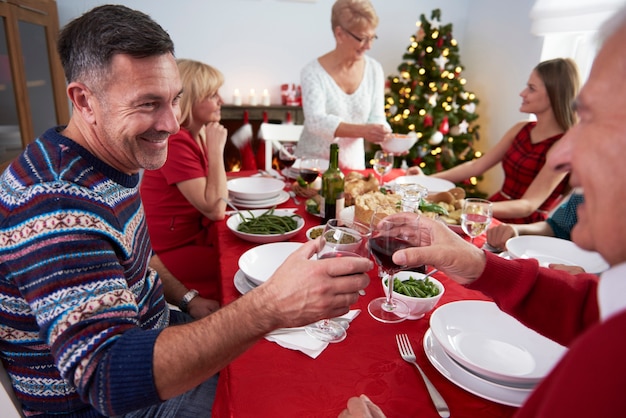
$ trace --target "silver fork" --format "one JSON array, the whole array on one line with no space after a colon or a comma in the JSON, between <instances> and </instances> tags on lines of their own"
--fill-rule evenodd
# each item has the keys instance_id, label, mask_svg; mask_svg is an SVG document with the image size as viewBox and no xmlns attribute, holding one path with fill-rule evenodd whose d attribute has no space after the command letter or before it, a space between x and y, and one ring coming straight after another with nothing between
<instances>
[{"instance_id":1,"label":"silver fork","mask_svg":"<svg viewBox=\"0 0 626 418\"><path fill-rule=\"evenodd\" d=\"M396 337L398 348L401 356L405 361L414 365L417 369L422 377L427 389L440 417L445 418L450 418L450 410L444 399L424 373L416 362L416 357L413 350L407 335L405 334L398 334Z\"/></svg>"}]
</instances>

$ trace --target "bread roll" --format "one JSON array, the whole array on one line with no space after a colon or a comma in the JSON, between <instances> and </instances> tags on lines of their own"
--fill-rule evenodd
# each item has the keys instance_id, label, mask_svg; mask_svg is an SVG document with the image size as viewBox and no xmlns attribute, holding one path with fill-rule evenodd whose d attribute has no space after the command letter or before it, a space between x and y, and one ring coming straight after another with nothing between
<instances>
[{"instance_id":1,"label":"bread roll","mask_svg":"<svg viewBox=\"0 0 626 418\"><path fill-rule=\"evenodd\" d=\"M369 192L355 197L355 204L354 219L366 225L369 225L374 212L378 206L389 206L390 208L388 215L402 211L400 206L401 198L398 194L384 194L378 191L373 192Z\"/></svg>"}]
</instances>

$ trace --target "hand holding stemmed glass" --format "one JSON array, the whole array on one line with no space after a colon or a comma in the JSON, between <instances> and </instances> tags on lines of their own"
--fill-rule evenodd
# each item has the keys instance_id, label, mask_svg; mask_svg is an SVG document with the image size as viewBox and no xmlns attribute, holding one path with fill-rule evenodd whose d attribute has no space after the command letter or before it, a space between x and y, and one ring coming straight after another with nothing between
<instances>
[{"instance_id":1,"label":"hand holding stemmed glass","mask_svg":"<svg viewBox=\"0 0 626 418\"><path fill-rule=\"evenodd\" d=\"M376 263L383 274L388 290L386 297L376 298L369 303L368 310L371 316L376 320L387 323L394 323L403 321L410 313L409 307L403 302L393 298L393 275L407 267L395 264L392 259L393 254L399 250L419 245L419 214L405 213L390 215L396 212L395 208L380 205L375 211L371 220L371 236L369 242L370 250Z\"/></svg>"},{"instance_id":2,"label":"hand holding stemmed glass","mask_svg":"<svg viewBox=\"0 0 626 418\"><path fill-rule=\"evenodd\" d=\"M330 219L326 224L322 234L319 239L319 244L317 254L317 258L321 260L329 258L348 257L362 257L369 258L369 251L368 242L370 235L369 227L358 222L353 222L337 219ZM329 342L339 342L345 339L346 335L346 329L338 323L329 319L325 319L305 327L305 331L311 336L322 341Z\"/></svg>"},{"instance_id":3,"label":"hand holding stemmed glass","mask_svg":"<svg viewBox=\"0 0 626 418\"><path fill-rule=\"evenodd\" d=\"M493 215L492 203L488 200L476 198L466 198L463 203L461 217L461 225L464 232L470 237L470 241L473 243L474 238L485 232L491 222Z\"/></svg>"},{"instance_id":4,"label":"hand holding stemmed glass","mask_svg":"<svg viewBox=\"0 0 626 418\"><path fill-rule=\"evenodd\" d=\"M380 175L380 186L383 186L384 182L384 176L390 172L393 166L394 160L393 154L380 150L376 151L372 160L372 166L375 172Z\"/></svg>"}]
</instances>

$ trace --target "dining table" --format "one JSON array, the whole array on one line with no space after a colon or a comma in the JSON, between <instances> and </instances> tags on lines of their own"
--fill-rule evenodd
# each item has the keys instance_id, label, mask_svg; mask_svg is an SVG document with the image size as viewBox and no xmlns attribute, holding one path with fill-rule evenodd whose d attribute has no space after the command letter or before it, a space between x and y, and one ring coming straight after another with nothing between
<instances>
[{"instance_id":1,"label":"dining table","mask_svg":"<svg viewBox=\"0 0 626 418\"><path fill-rule=\"evenodd\" d=\"M262 339L220 371L218 386L212 413L212 417L337 417L346 406L350 397L365 394L382 409L388 418L403 417L439 417L417 368L401 359L396 341L396 334L407 334L416 355L417 362L448 404L451 417L459 418L492 417L511 417L517 408L488 400L462 389L442 375L428 360L423 347L423 338L429 327L429 321L432 311L420 319L391 324L379 322L368 314L367 305L372 299L385 295L375 267L370 273L371 281L365 292L351 308L362 312L350 323L345 341L331 344L315 359L299 351L282 347L274 342ZM239 239L226 227L226 221L219 221L216 225L222 298L222 304L226 305L241 296L234 283L234 277L238 270L238 261L241 255L258 244ZM460 285L439 272L433 276L445 286L445 290L436 308L451 302L465 300L491 300L483 294ZM297 206L292 198L277 207L297 208L296 213L305 219L305 227L289 241L306 242L306 229L320 224L321 219L305 210L305 198L301 198ZM390 180L404 174L404 170L395 169L384 178ZM229 177L250 176L257 172L229 173ZM474 245L483 245L485 236L474 239Z\"/></svg>"}]
</instances>

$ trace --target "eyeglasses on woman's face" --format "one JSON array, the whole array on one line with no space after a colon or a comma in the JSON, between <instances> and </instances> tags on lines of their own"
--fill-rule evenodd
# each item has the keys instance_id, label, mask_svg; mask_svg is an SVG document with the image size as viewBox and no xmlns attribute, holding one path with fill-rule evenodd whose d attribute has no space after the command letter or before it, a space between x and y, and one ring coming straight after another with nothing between
<instances>
[{"instance_id":1,"label":"eyeglasses on woman's face","mask_svg":"<svg viewBox=\"0 0 626 418\"><path fill-rule=\"evenodd\" d=\"M344 32L348 34L354 39L362 45L369 44L367 43L371 43L375 40L378 39L378 36L374 34L374 35L370 37L366 36L358 36L353 33L347 29L343 27L340 28L344 31Z\"/></svg>"}]
</instances>

